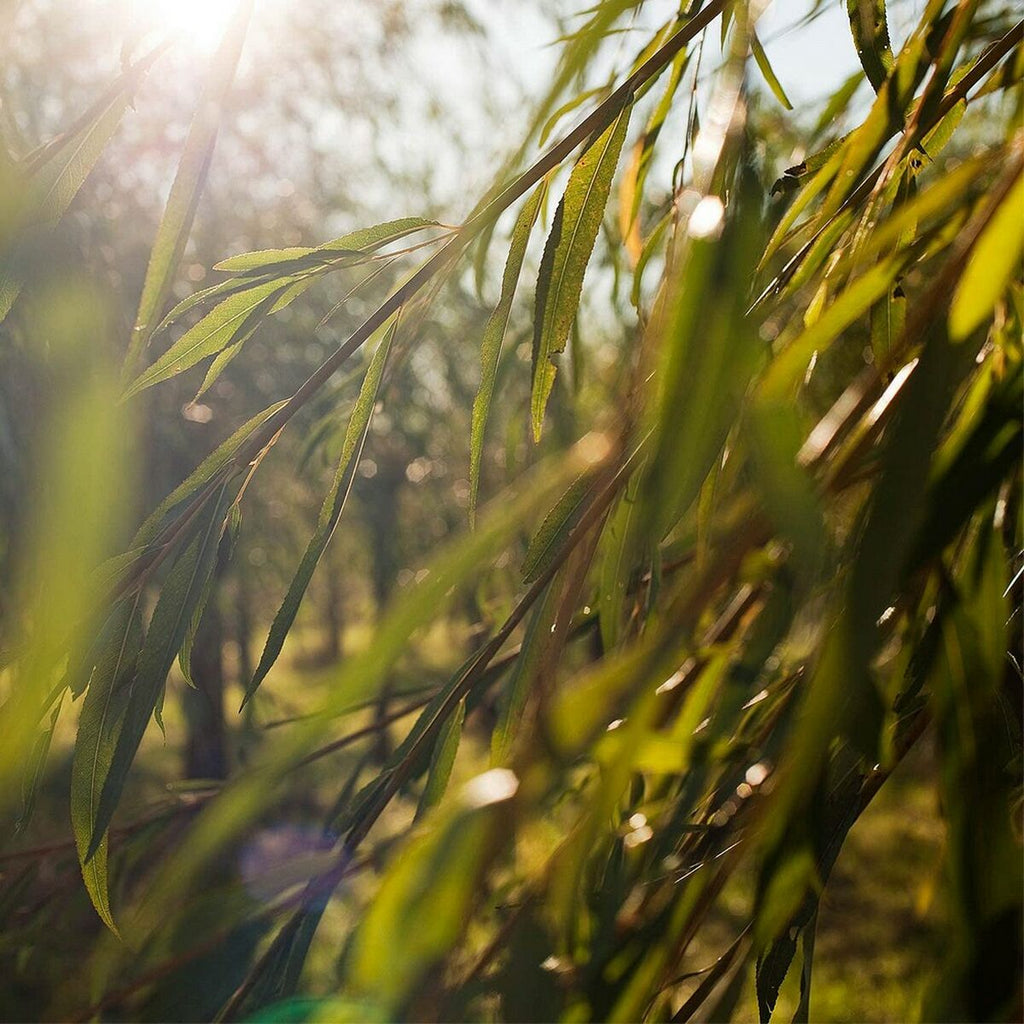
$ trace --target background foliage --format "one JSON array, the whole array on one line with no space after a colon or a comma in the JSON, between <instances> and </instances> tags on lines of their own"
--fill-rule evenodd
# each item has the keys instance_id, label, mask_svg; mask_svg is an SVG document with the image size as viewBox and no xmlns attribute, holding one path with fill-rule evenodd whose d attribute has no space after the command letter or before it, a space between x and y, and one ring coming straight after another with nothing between
<instances>
[{"instance_id":1,"label":"background foliage","mask_svg":"<svg viewBox=\"0 0 1024 1024\"><path fill-rule=\"evenodd\" d=\"M913 887L942 929L899 997L924 1020L1010 1020L1021 1016L1021 483L1024 26L1009 4L848 2L844 7L861 69L812 113L795 111L759 36L757 4L605 1L562 22L558 62L508 160L487 179L485 142L437 95L401 80L417 44L477 54L481 89L499 124L510 95L472 5L367 5L359 18L325 2L295 8L302 60L277 51L272 75L258 73L269 39L246 0L232 6L216 51L202 60L140 26L107 69L102 25L76 58L51 63L16 45L4 79L5 146L0 165L0 429L3 595L0 905L6 1019L818 1019L834 1017L838 962L829 901L843 902L842 849L870 859L857 819L906 816L942 833L938 866L909 841L858 882L879 914ZM17 29L56 28L55 7L38 1L5 12ZM819 932L829 986L820 1001L814 955ZM161 73L190 88L147 93ZM453 140L433 164L430 133Z\"/></svg>"}]
</instances>

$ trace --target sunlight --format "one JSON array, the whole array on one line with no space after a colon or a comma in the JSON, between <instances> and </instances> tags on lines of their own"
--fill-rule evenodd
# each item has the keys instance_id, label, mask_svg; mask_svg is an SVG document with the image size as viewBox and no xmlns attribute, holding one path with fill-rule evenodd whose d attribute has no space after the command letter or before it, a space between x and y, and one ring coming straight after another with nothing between
<instances>
[{"instance_id":1,"label":"sunlight","mask_svg":"<svg viewBox=\"0 0 1024 1024\"><path fill-rule=\"evenodd\" d=\"M154 30L171 35L199 51L211 52L218 46L228 22L237 6L238 0L147 0L145 17Z\"/></svg>"}]
</instances>

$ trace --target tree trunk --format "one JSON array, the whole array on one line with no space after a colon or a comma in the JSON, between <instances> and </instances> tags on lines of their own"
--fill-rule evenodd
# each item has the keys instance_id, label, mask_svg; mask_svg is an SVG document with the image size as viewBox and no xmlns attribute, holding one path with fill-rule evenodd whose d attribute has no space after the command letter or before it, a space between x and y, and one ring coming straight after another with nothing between
<instances>
[{"instance_id":1,"label":"tree trunk","mask_svg":"<svg viewBox=\"0 0 1024 1024\"><path fill-rule=\"evenodd\" d=\"M225 779L228 772L227 733L224 712L224 679L222 655L223 635L223 621L215 600L211 599L205 610L195 637L192 653L192 676L197 688L186 687L182 696L187 731L185 755L185 777L192 779Z\"/></svg>"},{"instance_id":2,"label":"tree trunk","mask_svg":"<svg viewBox=\"0 0 1024 1024\"><path fill-rule=\"evenodd\" d=\"M326 589L325 618L326 635L324 646L324 661L331 663L339 661L342 655L342 638L344 623L344 614L342 592L342 577L335 567L328 564L326 568Z\"/></svg>"}]
</instances>

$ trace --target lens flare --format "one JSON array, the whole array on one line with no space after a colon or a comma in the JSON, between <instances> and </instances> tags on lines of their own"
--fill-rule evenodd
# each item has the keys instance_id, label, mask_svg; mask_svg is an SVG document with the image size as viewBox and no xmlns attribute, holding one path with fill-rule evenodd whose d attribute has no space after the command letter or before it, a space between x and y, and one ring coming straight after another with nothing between
<instances>
[{"instance_id":1,"label":"lens flare","mask_svg":"<svg viewBox=\"0 0 1024 1024\"><path fill-rule=\"evenodd\" d=\"M141 19L151 28L201 52L211 52L218 46L227 25L240 0L147 0L137 5Z\"/></svg>"}]
</instances>

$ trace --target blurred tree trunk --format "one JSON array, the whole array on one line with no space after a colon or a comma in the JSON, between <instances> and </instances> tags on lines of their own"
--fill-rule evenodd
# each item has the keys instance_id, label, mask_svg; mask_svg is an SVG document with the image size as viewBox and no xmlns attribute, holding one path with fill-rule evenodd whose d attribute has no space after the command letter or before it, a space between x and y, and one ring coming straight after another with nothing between
<instances>
[{"instance_id":1,"label":"blurred tree trunk","mask_svg":"<svg viewBox=\"0 0 1024 1024\"><path fill-rule=\"evenodd\" d=\"M326 575L325 625L326 631L324 646L324 660L331 663L339 661L342 655L342 640L344 624L344 615L342 578L336 567L328 565Z\"/></svg>"},{"instance_id":2,"label":"blurred tree trunk","mask_svg":"<svg viewBox=\"0 0 1024 1024\"><path fill-rule=\"evenodd\" d=\"M215 600L211 600L204 612L196 634L192 654L192 676L197 688L184 687L183 704L187 732L185 750L185 777L196 779L223 779L227 777L228 765L226 726L224 712L224 677L222 651L224 636L223 619Z\"/></svg>"},{"instance_id":3,"label":"blurred tree trunk","mask_svg":"<svg viewBox=\"0 0 1024 1024\"><path fill-rule=\"evenodd\" d=\"M372 486L366 487L369 509L368 524L371 537L373 594L378 614L386 607L394 587L399 566L398 517L397 513L399 492L405 481L405 462L386 462L382 459L376 476L368 483Z\"/></svg>"},{"instance_id":4,"label":"blurred tree trunk","mask_svg":"<svg viewBox=\"0 0 1024 1024\"><path fill-rule=\"evenodd\" d=\"M252 658L251 643L253 628L252 621L251 594L247 576L239 570L236 574L235 622L234 620L235 640L238 647L238 668L239 682L244 689L252 678L255 668Z\"/></svg>"}]
</instances>

